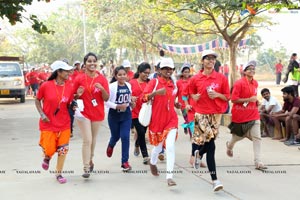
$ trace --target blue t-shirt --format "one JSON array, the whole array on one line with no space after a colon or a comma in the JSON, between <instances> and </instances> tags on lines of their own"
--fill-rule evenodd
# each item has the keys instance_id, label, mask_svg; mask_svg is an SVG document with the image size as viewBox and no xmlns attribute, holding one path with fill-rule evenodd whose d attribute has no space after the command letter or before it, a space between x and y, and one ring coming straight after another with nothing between
<instances>
[{"instance_id":1,"label":"blue t-shirt","mask_svg":"<svg viewBox=\"0 0 300 200\"><path fill-rule=\"evenodd\" d=\"M118 104L122 104L127 103L128 105L128 106L125 111L121 111L118 109L114 109L110 108L108 113L109 117L114 118L114 120L118 121L122 121L126 120L131 119L131 112L129 104L130 102L131 96L129 88L128 89L127 85L121 86L118 85L116 99L115 103Z\"/></svg>"}]
</instances>

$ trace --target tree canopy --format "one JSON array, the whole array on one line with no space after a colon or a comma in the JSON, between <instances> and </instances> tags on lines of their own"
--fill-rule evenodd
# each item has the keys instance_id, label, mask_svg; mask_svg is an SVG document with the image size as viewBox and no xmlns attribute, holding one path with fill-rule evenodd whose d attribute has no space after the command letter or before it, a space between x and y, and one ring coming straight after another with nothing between
<instances>
[{"instance_id":1,"label":"tree canopy","mask_svg":"<svg viewBox=\"0 0 300 200\"><path fill-rule=\"evenodd\" d=\"M24 16L24 12L26 12L24 6L28 5L32 5L33 1L34 0L26 0L22 1L16 0L8 0L10 1L0 2L0 16L3 20L5 16L6 17L11 25L15 25L18 21L22 23L24 19L29 21L32 25L32 28L36 31L41 34L44 33L53 33L53 31L48 29L46 25L42 22L40 21L36 15L30 15L28 19ZM41 1L50 2L50 0L38 0L36 1Z\"/></svg>"}]
</instances>

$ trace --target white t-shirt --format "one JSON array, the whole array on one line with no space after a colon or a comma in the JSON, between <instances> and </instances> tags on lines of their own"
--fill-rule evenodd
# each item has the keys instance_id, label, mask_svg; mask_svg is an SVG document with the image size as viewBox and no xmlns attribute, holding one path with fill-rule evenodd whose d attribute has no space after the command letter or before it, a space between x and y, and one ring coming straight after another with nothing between
<instances>
[{"instance_id":1,"label":"white t-shirt","mask_svg":"<svg viewBox=\"0 0 300 200\"><path fill-rule=\"evenodd\" d=\"M266 110L268 110L268 108L272 105L274 105L273 110L272 108L271 112L277 112L281 110L282 110L282 106L281 105L277 100L277 99L272 96L271 95L269 101L265 100L267 99L263 99L262 105L264 105Z\"/></svg>"}]
</instances>

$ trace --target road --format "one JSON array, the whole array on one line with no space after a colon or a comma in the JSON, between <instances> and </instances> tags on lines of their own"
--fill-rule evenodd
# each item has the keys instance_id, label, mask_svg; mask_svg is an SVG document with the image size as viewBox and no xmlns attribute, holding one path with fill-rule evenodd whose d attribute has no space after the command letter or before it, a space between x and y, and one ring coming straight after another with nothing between
<instances>
[{"instance_id":1,"label":"road","mask_svg":"<svg viewBox=\"0 0 300 200\"><path fill-rule=\"evenodd\" d=\"M277 141L273 141L269 138L263 138L262 159L269 168L265 173L255 170L253 163L252 143L246 139L238 143L234 150L234 158L226 157L225 143L231 136L226 127L221 127L219 136L216 141L216 158L218 178L224 184L224 190L216 193L213 192L209 174L207 173L207 169L195 170L188 163L191 147L188 136L184 135L183 128L179 127L179 137L176 143L176 162L174 179L178 185L174 187L168 187L165 178L165 173L156 178L152 176L148 166L143 165L141 156L137 157L133 156L133 148L130 149L130 162L133 168L132 173L122 173L120 167L120 153L121 143L117 144L112 158L107 158L105 152L110 133L106 120L101 128L98 138L95 159L95 173L87 180L82 178L81 147L81 139L77 125L73 137L70 142L70 150L65 165L65 176L69 181L63 185L58 184L51 170L55 170L56 156L50 165L50 171L43 171L41 167L42 153L38 143L39 138L38 123L38 114L35 108L33 99L27 99L25 104L21 104L12 100L0 99L0 146L1 150L0 159L0 199L4 200L67 199L73 200L86 199L104 200L109 199L197 199L272 199L299 199L300 160L298 147L289 147ZM159 162L158 167L161 171L165 170L165 162ZM133 139L130 146L133 147ZM147 146L151 151L151 145Z\"/></svg>"}]
</instances>

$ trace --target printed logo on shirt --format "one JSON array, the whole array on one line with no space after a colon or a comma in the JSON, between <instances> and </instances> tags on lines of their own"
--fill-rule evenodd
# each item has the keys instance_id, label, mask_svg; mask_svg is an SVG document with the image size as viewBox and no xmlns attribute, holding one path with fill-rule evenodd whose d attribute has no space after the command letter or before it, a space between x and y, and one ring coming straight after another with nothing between
<instances>
[{"instance_id":1,"label":"printed logo on shirt","mask_svg":"<svg viewBox=\"0 0 300 200\"><path fill-rule=\"evenodd\" d=\"M215 90L215 89L219 88L219 84L217 83L211 83L210 86L208 86L211 90Z\"/></svg>"},{"instance_id":2,"label":"printed logo on shirt","mask_svg":"<svg viewBox=\"0 0 300 200\"><path fill-rule=\"evenodd\" d=\"M68 102L68 97L64 97L66 96L62 97L61 103L62 102Z\"/></svg>"},{"instance_id":3,"label":"printed logo on shirt","mask_svg":"<svg viewBox=\"0 0 300 200\"><path fill-rule=\"evenodd\" d=\"M126 87L128 86L124 86L120 87L119 85L118 89L116 103L118 104L129 103L130 101L130 92L128 88Z\"/></svg>"}]
</instances>

